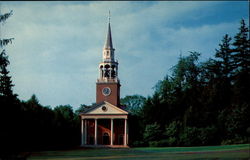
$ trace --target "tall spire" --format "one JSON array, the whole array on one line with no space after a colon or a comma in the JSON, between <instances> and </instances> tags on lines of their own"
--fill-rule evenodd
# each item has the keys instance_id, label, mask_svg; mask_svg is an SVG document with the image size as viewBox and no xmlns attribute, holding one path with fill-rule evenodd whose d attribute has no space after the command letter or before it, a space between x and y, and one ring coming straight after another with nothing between
<instances>
[{"instance_id":1,"label":"tall spire","mask_svg":"<svg viewBox=\"0 0 250 160\"><path fill-rule=\"evenodd\" d=\"M104 47L106 49L113 49L112 38L111 32L110 21L110 10L109 12L109 18L108 16L109 20L108 27L108 31L105 44Z\"/></svg>"}]
</instances>

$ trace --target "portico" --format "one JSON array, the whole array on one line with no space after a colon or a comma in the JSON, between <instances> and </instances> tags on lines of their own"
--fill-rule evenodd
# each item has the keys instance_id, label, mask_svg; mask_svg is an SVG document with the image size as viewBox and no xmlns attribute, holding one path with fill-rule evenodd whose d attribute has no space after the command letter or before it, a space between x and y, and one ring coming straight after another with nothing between
<instances>
[{"instance_id":1,"label":"portico","mask_svg":"<svg viewBox=\"0 0 250 160\"><path fill-rule=\"evenodd\" d=\"M92 146L96 147L100 146L117 147L127 147L128 145L128 128L127 119L128 113L124 110L113 105L105 101L80 114L81 118L81 139L82 137L81 144L83 146Z\"/></svg>"}]
</instances>

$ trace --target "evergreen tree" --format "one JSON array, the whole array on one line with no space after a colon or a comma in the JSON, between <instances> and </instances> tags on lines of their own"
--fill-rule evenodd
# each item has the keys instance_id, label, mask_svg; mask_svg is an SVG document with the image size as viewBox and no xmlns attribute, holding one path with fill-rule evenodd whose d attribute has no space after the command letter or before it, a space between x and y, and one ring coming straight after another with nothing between
<instances>
[{"instance_id":1,"label":"evergreen tree","mask_svg":"<svg viewBox=\"0 0 250 160\"><path fill-rule=\"evenodd\" d=\"M250 68L250 52L249 35L249 30L245 23L246 22L242 19L240 23L241 23L241 25L239 29L239 31L234 38L234 41L233 46L235 47L234 50L233 58L236 66L237 72L248 72L249 74Z\"/></svg>"},{"instance_id":2,"label":"evergreen tree","mask_svg":"<svg viewBox=\"0 0 250 160\"><path fill-rule=\"evenodd\" d=\"M13 93L12 88L14 85L12 84L11 77L9 75L9 70L8 72L7 67L9 64L8 57L5 52L5 51L4 49L0 55L0 64L1 62L0 67L0 96L7 97L9 98L14 96Z\"/></svg>"},{"instance_id":3,"label":"evergreen tree","mask_svg":"<svg viewBox=\"0 0 250 160\"><path fill-rule=\"evenodd\" d=\"M242 18L241 23L241 25L239 29L239 31L234 38L234 40L233 47L234 45L233 54L233 59L235 64L234 79L234 102L238 104L242 104L246 103L249 104L250 102L248 95L250 95L250 64L250 48L249 31L248 27L246 25L244 20Z\"/></svg>"},{"instance_id":4,"label":"evergreen tree","mask_svg":"<svg viewBox=\"0 0 250 160\"><path fill-rule=\"evenodd\" d=\"M12 43L12 40L15 38L8 38L10 39L2 38L2 35L0 35L0 46L3 50L3 47L9 44L10 43ZM13 11L8 12L10 13L0 14L0 26L2 22L2 25L13 13ZM3 52L3 51L4 50L0 51Z\"/></svg>"},{"instance_id":5,"label":"evergreen tree","mask_svg":"<svg viewBox=\"0 0 250 160\"><path fill-rule=\"evenodd\" d=\"M0 37L0 46L2 49L0 56L0 96L7 97L9 98L14 96L12 91L13 83L12 85L11 77L9 75L9 71L7 70L7 66L8 66L10 62L8 60L8 55L7 57L5 49L3 49L8 43L12 43L13 38L6 39L2 39L2 37ZM12 10L11 12L1 15L0 16L0 25L4 22L12 15Z\"/></svg>"},{"instance_id":6,"label":"evergreen tree","mask_svg":"<svg viewBox=\"0 0 250 160\"><path fill-rule=\"evenodd\" d=\"M7 45L12 42L13 38L9 38L9 39L2 38L2 35L0 35L0 49L1 47L0 56L0 106L1 104L0 111L0 127L1 125L0 140L1 144L0 149L3 153L2 156L0 153L0 159L3 158L3 159L7 158L11 155L16 154L17 148L19 144L18 142L18 138L15 134L15 130L19 130L20 129L18 124L15 119L20 119L20 109L17 97L17 95L13 94L12 88L13 86L11 79L11 76L9 76L9 72L7 68L10 62L9 63L8 57L4 48ZM0 14L0 25L1 25L12 15L12 11L4 14Z\"/></svg>"},{"instance_id":7,"label":"evergreen tree","mask_svg":"<svg viewBox=\"0 0 250 160\"><path fill-rule=\"evenodd\" d=\"M219 46L221 48L217 49L216 48L216 52L215 57L219 60L217 61L221 71L220 75L221 74L223 78L229 78L231 75L233 67L232 56L232 50L230 46L231 46L231 42L230 44L231 38L227 33L223 38L222 41L221 45L220 43Z\"/></svg>"},{"instance_id":8,"label":"evergreen tree","mask_svg":"<svg viewBox=\"0 0 250 160\"><path fill-rule=\"evenodd\" d=\"M221 43L219 45L219 49L216 49L216 55L215 53L216 60L214 60L214 64L217 69L217 71L213 70L212 72L214 72L216 76L214 79L215 81L212 82L212 88L213 92L211 93L214 94L209 96L213 98L213 104L211 105L217 106L217 109L222 109L230 106L231 102L230 102L232 94L231 87L231 85L233 66L232 52L231 45L231 38L227 33L223 38Z\"/></svg>"}]
</instances>

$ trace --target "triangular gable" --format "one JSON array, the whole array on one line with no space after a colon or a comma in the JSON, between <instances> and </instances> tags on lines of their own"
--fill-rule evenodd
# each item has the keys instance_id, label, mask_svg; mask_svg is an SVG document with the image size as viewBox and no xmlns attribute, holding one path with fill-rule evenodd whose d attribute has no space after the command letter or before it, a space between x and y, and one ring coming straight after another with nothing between
<instances>
[{"instance_id":1,"label":"triangular gable","mask_svg":"<svg viewBox=\"0 0 250 160\"><path fill-rule=\"evenodd\" d=\"M93 106L88 110L87 110L80 115L85 114L105 114L103 115L108 114L128 114L128 112L116 106L111 104L108 102L104 101L104 102L97 104Z\"/></svg>"}]
</instances>

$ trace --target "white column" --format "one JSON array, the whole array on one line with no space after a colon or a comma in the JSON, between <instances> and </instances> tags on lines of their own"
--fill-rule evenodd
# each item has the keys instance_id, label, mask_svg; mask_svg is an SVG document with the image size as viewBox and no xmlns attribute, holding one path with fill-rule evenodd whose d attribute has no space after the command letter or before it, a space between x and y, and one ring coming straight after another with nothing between
<instances>
[{"instance_id":1,"label":"white column","mask_svg":"<svg viewBox=\"0 0 250 160\"><path fill-rule=\"evenodd\" d=\"M100 76L99 74L101 80L102 76L102 68L99 68Z\"/></svg>"},{"instance_id":2,"label":"white column","mask_svg":"<svg viewBox=\"0 0 250 160\"><path fill-rule=\"evenodd\" d=\"M97 128L98 130L97 126L98 124L97 123L97 119L95 119L95 133L94 142L96 146L97 144Z\"/></svg>"},{"instance_id":3,"label":"white column","mask_svg":"<svg viewBox=\"0 0 250 160\"><path fill-rule=\"evenodd\" d=\"M111 141L110 145L113 145L113 119L111 119Z\"/></svg>"},{"instance_id":4,"label":"white column","mask_svg":"<svg viewBox=\"0 0 250 160\"><path fill-rule=\"evenodd\" d=\"M87 120L85 118L84 123L84 143L86 146L87 142Z\"/></svg>"},{"instance_id":5,"label":"white column","mask_svg":"<svg viewBox=\"0 0 250 160\"><path fill-rule=\"evenodd\" d=\"M126 142L128 143L126 143L128 146L129 138L129 123L127 123L127 128L126 126L127 130L127 138L126 136L127 141Z\"/></svg>"},{"instance_id":6,"label":"white column","mask_svg":"<svg viewBox=\"0 0 250 160\"><path fill-rule=\"evenodd\" d=\"M125 119L124 128L124 146L128 145L127 144L127 119Z\"/></svg>"},{"instance_id":7,"label":"white column","mask_svg":"<svg viewBox=\"0 0 250 160\"><path fill-rule=\"evenodd\" d=\"M83 147L84 143L84 122L83 124L84 119L81 118L81 144Z\"/></svg>"}]
</instances>

